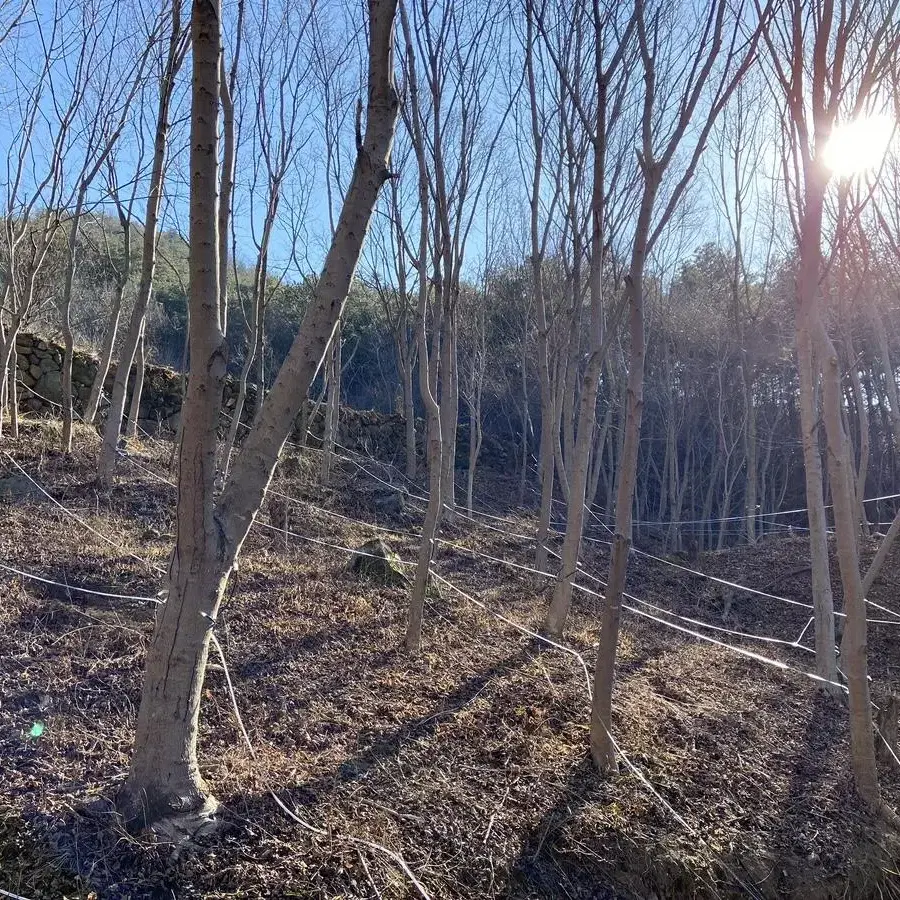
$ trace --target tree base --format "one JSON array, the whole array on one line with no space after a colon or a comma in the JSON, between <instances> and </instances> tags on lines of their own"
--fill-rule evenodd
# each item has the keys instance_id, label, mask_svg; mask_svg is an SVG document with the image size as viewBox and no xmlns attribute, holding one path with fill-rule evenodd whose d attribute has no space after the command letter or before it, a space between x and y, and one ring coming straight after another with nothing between
<instances>
[{"instance_id":1,"label":"tree base","mask_svg":"<svg viewBox=\"0 0 900 900\"><path fill-rule=\"evenodd\" d=\"M138 833L156 843L170 845L175 858L187 851L201 844L218 833L223 824L220 804L213 796L207 796L198 807L177 811L170 807L169 811L150 818L146 809L141 809L136 815L133 811L133 804L121 796L118 802L118 808L126 829L133 834Z\"/></svg>"},{"instance_id":2,"label":"tree base","mask_svg":"<svg viewBox=\"0 0 900 900\"><path fill-rule=\"evenodd\" d=\"M593 762L597 770L604 775L616 775L619 771L619 767L618 760L615 749L609 741L605 742L596 742L592 741L590 749Z\"/></svg>"},{"instance_id":3,"label":"tree base","mask_svg":"<svg viewBox=\"0 0 900 900\"><path fill-rule=\"evenodd\" d=\"M158 842L172 845L173 853L177 856L216 834L222 828L221 807L214 797L208 797L201 808L191 811L175 814L152 823L149 831Z\"/></svg>"},{"instance_id":4,"label":"tree base","mask_svg":"<svg viewBox=\"0 0 900 900\"><path fill-rule=\"evenodd\" d=\"M196 790L179 795L154 796L154 792L143 789L136 790L126 783L117 798L116 805L126 830L133 834L143 834L161 842L172 844L177 848L192 844L215 833L220 825L220 805L217 799L203 790Z\"/></svg>"}]
</instances>

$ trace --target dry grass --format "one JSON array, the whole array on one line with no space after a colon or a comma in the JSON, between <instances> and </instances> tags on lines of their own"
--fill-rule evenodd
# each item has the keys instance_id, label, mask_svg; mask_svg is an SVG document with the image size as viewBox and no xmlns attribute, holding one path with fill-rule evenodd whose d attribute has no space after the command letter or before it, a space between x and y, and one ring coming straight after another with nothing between
<instances>
[{"instance_id":1,"label":"dry grass","mask_svg":"<svg viewBox=\"0 0 900 900\"><path fill-rule=\"evenodd\" d=\"M616 735L631 760L690 827L679 826L629 770L603 780L588 765L585 681L573 657L546 650L445 588L429 599L424 653L414 660L401 653L406 597L404 590L355 580L339 551L258 529L249 538L219 628L241 712L258 756L254 761L242 745L219 664L212 665L205 692L200 752L204 776L226 807L226 829L206 846L182 854L125 837L108 811L127 766L152 605L87 597L6 575L0 577L0 888L33 897L170 898L399 898L413 895L409 880L387 856L343 841L347 834L377 842L401 854L434 898L744 897L751 883L761 896L806 898L899 896L895 841L875 831L855 800L848 768L845 710L817 693L812 682L640 619L624 620L615 708ZM65 505L121 546L113 548L42 499L0 507L0 562L98 590L152 596L164 585L152 565L165 566L172 535L172 488L126 464L113 498L103 503L92 487L96 437L83 430L70 460L51 453L53 426L30 424L19 442L6 448ZM532 629L540 623L547 587L527 574L444 547L438 565L440 573L502 614ZM721 624L718 609L701 582L649 560L635 559L628 581L634 594L687 616ZM315 486L307 467L295 459L284 466L276 488L373 522L366 478L348 465L328 492ZM787 540L703 558L701 567L762 587L804 557L803 542ZM729 627L793 639L807 622L804 610L758 599L739 601ZM298 506L289 512L290 529L329 543L357 547L372 530ZM527 544L463 523L446 532L454 541L498 557L529 563ZM872 633L873 676L878 690L896 687L900 630L878 625ZM566 639L592 663L599 600L579 596ZM166 476L167 445L133 447L136 462ZM812 656L746 642L741 645L809 670ZM278 810L270 791L326 835L307 832ZM771 590L806 601L804 579L794 577ZM900 804L897 774L883 767L885 798ZM606 562L602 546L591 546L586 566L602 575ZM389 539L403 560L414 557L414 537ZM890 603L896 561L875 599ZM282 524L284 511L274 502L262 519ZM533 525L524 517L513 530L527 534ZM391 525L414 532L415 517ZM28 736L37 721L46 725L42 737Z\"/></svg>"}]
</instances>

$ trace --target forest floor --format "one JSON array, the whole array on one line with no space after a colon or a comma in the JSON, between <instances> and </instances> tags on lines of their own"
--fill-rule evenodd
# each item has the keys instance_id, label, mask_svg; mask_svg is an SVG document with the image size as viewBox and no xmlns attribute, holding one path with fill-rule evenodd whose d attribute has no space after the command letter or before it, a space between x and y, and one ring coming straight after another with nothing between
<instances>
[{"instance_id":1,"label":"forest floor","mask_svg":"<svg viewBox=\"0 0 900 900\"><path fill-rule=\"evenodd\" d=\"M737 594L724 621L722 593L714 583L644 556L631 559L628 588L654 617L729 644L723 647L625 609L614 707L615 737L633 768L602 778L592 768L587 750L589 703L584 671L574 655L544 648L493 613L536 631L549 598L546 579L468 552L531 566L534 517L492 506L505 519L445 526L436 568L458 591L439 580L428 599L423 653L415 659L401 651L408 591L359 578L348 571L345 552L376 535L378 482L355 463L341 462L329 489L317 487L313 463L294 457L282 464L273 487L301 502L269 501L258 520L304 538L257 526L250 534L216 629L254 756L241 738L220 660L214 650L204 692L199 753L203 775L224 806L224 827L206 842L188 849L126 835L110 807L127 769L154 603L77 593L65 585L152 599L161 589L173 537L174 489L166 484L170 444L148 442L131 445L111 499L98 498L94 483L97 436L81 428L69 459L52 450L59 433L53 423L30 423L4 449L81 523L25 482L6 452L0 457L0 538L0 564L55 581L55 585L0 571L0 896L95 898L395 898L420 896L410 872L431 898L900 897L900 843L874 825L855 798L849 763L846 708L815 688L812 652L792 645L809 621L808 609L749 594ZM699 557L695 568L803 603L810 602L806 541L788 537ZM900 690L900 627L874 623L869 642L875 700ZM601 600L579 592L564 640L592 667ZM402 561L415 558L418 513L413 509L381 524L408 533L385 537ZM895 555L870 598L897 606L900 554ZM900 780L895 764L880 763L885 800L900 809ZM584 571L605 577L607 546L588 543ZM686 619L788 642L770 643L701 628ZM390 481L390 469L370 461L362 467ZM485 487L502 498L505 485L495 477ZM304 823L284 814L272 792Z\"/></svg>"}]
</instances>

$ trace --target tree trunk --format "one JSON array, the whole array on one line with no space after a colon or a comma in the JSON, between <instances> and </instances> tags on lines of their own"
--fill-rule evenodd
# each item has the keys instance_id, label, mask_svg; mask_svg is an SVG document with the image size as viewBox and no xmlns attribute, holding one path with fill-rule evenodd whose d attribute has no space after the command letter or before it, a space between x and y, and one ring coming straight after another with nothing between
<instances>
[{"instance_id":1,"label":"tree trunk","mask_svg":"<svg viewBox=\"0 0 900 900\"><path fill-rule=\"evenodd\" d=\"M643 257L637 250L640 268L633 266L628 288L630 305L629 328L631 349L623 452L619 464L615 532L611 554L610 572L601 624L600 639L595 667L590 737L592 757L600 771L613 771L616 767L616 753L611 739L612 725L611 716L615 663L622 599L625 587L626 573L632 538L632 510L637 470L643 402L643 380L645 351L643 307L642 269Z\"/></svg>"},{"instance_id":2,"label":"tree trunk","mask_svg":"<svg viewBox=\"0 0 900 900\"><path fill-rule=\"evenodd\" d=\"M844 596L845 625L842 643L842 665L847 675L849 698L852 764L858 792L873 812L879 812L882 806L875 754L872 709L867 667L867 624L865 602L860 574L853 467L850 452L849 436L845 432L842 417L841 386L841 371L836 351L820 319L816 326L822 362L824 407L824 417L828 448L828 463L834 512L838 557Z\"/></svg>"},{"instance_id":3,"label":"tree trunk","mask_svg":"<svg viewBox=\"0 0 900 900\"><path fill-rule=\"evenodd\" d=\"M436 393L440 362L439 350L442 322L442 299L439 295L433 305L432 348L429 352L426 327L429 293L427 266L430 221L429 208L430 189L426 165L415 63L415 47L405 7L400 5L400 14L406 49L411 116L413 128L413 144L417 164L419 208L420 212L418 258L418 292L416 322L416 336L418 347L419 386L426 413L426 459L429 481L428 503L420 543L416 571L411 595L405 642L408 653L418 653L421 645L425 598L434 551L434 541L443 508L442 452L444 444L441 433L442 417Z\"/></svg>"},{"instance_id":4,"label":"tree trunk","mask_svg":"<svg viewBox=\"0 0 900 900\"><path fill-rule=\"evenodd\" d=\"M241 428L243 412L246 402L249 376L257 351L257 333L256 321L259 310L259 264L257 264L250 317L246 330L248 344L238 381L238 389L227 435L222 449L220 467L223 479L227 477L230 470L231 459L237 442L239 429ZM262 397L257 395L257 409Z\"/></svg>"},{"instance_id":5,"label":"tree trunk","mask_svg":"<svg viewBox=\"0 0 900 900\"><path fill-rule=\"evenodd\" d=\"M126 438L133 439L137 436L138 424L146 367L146 325L138 344L135 363L135 369L128 415L124 433Z\"/></svg>"},{"instance_id":6,"label":"tree trunk","mask_svg":"<svg viewBox=\"0 0 900 900\"><path fill-rule=\"evenodd\" d=\"M522 401L521 422L521 467L520 472L518 502L520 507L524 505L528 471L528 456L530 444L528 437L531 425L527 376L527 347L526 338L523 334L521 349L521 356L519 365L521 378Z\"/></svg>"},{"instance_id":7,"label":"tree trunk","mask_svg":"<svg viewBox=\"0 0 900 900\"><path fill-rule=\"evenodd\" d=\"M217 206L218 184L218 107L221 40L219 0L195 0L191 20L193 67L190 156L191 176L189 262L191 321L191 372L182 416L184 422L179 458L176 540L170 567L168 600L161 608L148 656L130 773L118 799L120 808L131 827L143 827L160 820L210 814L217 805L200 775L196 749L201 696L210 636L235 553L230 551L215 513L214 494L218 418L227 365L227 349L219 317Z\"/></svg>"},{"instance_id":8,"label":"tree trunk","mask_svg":"<svg viewBox=\"0 0 900 900\"><path fill-rule=\"evenodd\" d=\"M191 813L207 814L215 805L199 773L196 749L198 715L210 632L229 574L265 494L280 453L332 337L347 296L379 191L385 180L399 101L393 83L392 30L396 0L369 0L370 34L368 113L365 136L357 153L352 179L320 278L298 333L262 409L257 426L250 432L216 506L213 501L216 466L216 434L226 367L226 348L219 315L217 215L217 111L220 43L220 10L218 0L195 0L192 18L194 71L191 152L191 376L188 382L180 455L177 537L170 570L170 589L149 650L132 766L119 802L127 818L138 824L176 815L182 822Z\"/></svg>"},{"instance_id":9,"label":"tree trunk","mask_svg":"<svg viewBox=\"0 0 900 900\"><path fill-rule=\"evenodd\" d=\"M172 10L172 31L165 71L160 86L153 157L144 222L141 275L127 334L121 350L111 395L109 411L100 452L98 475L101 487L109 491L115 471L116 454L125 406L128 381L152 292L156 261L158 220L162 194L168 137L170 125L169 118L171 99L180 62L179 44L181 36L181 0L174 0Z\"/></svg>"},{"instance_id":10,"label":"tree trunk","mask_svg":"<svg viewBox=\"0 0 900 900\"><path fill-rule=\"evenodd\" d=\"M810 531L811 576L815 623L816 671L826 682L823 689L835 695L840 689L830 684L837 681L837 663L835 649L834 612L827 542L827 522L824 503L821 460L818 438L818 413L814 380L815 370L809 322L806 315L798 309L796 342L800 391L800 412L805 476L808 523Z\"/></svg>"},{"instance_id":11,"label":"tree trunk","mask_svg":"<svg viewBox=\"0 0 900 900\"><path fill-rule=\"evenodd\" d=\"M16 379L16 371L11 366L11 361L15 359L16 353L16 339L21 326L21 316L14 314L9 328L0 347L0 372L4 373L4 378ZM0 438L3 434L4 419L2 412L4 407L0 407ZM6 403L9 404L11 400L11 393L7 390ZM11 407L8 415L13 416ZM16 435L18 430L18 425L16 425Z\"/></svg>"},{"instance_id":12,"label":"tree trunk","mask_svg":"<svg viewBox=\"0 0 900 900\"><path fill-rule=\"evenodd\" d=\"M457 316L455 299L452 295L453 291L452 287L447 290L447 301L445 305L443 339L441 345L441 384L440 397L442 449L442 498L444 506L444 513L451 524L455 520L456 503L455 492L456 484L455 471L458 418Z\"/></svg>"},{"instance_id":13,"label":"tree trunk","mask_svg":"<svg viewBox=\"0 0 900 900\"><path fill-rule=\"evenodd\" d=\"M9 407L9 436L13 439L18 439L19 433L18 390L17 363L17 351L13 340L9 361L9 366L7 382L6 400Z\"/></svg>"},{"instance_id":14,"label":"tree trunk","mask_svg":"<svg viewBox=\"0 0 900 900\"><path fill-rule=\"evenodd\" d=\"M469 448L467 474L467 493L466 498L468 515L472 516L473 511L474 491L474 483L476 468L483 440L483 430L481 417L482 394L484 370L482 362L475 356L471 377L473 397L471 393L467 399L469 421Z\"/></svg>"},{"instance_id":15,"label":"tree trunk","mask_svg":"<svg viewBox=\"0 0 900 900\"><path fill-rule=\"evenodd\" d=\"M851 334L848 326L845 338L853 402L857 415L857 424L859 436L859 461L855 487L858 523L863 535L869 535L869 529L864 502L870 457L870 439L868 409L859 374L859 367Z\"/></svg>"},{"instance_id":16,"label":"tree trunk","mask_svg":"<svg viewBox=\"0 0 900 900\"><path fill-rule=\"evenodd\" d=\"M415 422L415 413L413 387L413 375L411 358L412 354L406 353L402 365L403 404L405 423L405 473L408 479L415 479L417 470L417 446Z\"/></svg>"},{"instance_id":17,"label":"tree trunk","mask_svg":"<svg viewBox=\"0 0 900 900\"><path fill-rule=\"evenodd\" d=\"M561 555L561 565L550 608L543 629L550 637L559 637L562 633L568 616L581 547L588 476L588 464L594 429L597 388L602 364L601 349L596 347L586 371L580 399L577 434L571 469L571 476L565 535Z\"/></svg>"},{"instance_id":18,"label":"tree trunk","mask_svg":"<svg viewBox=\"0 0 900 900\"><path fill-rule=\"evenodd\" d=\"M569 463L569 485L566 528L561 556L561 567L544 626L546 633L556 638L562 634L568 615L581 547L590 453L595 431L597 396L604 358L603 309L604 205L606 94L605 81L598 57L596 77L597 90L596 133L594 137L593 183L591 200L590 285L590 355L583 379L579 408L574 454ZM579 297L579 286L575 285L573 297ZM572 227L576 232L579 224L573 220Z\"/></svg>"},{"instance_id":19,"label":"tree trunk","mask_svg":"<svg viewBox=\"0 0 900 900\"><path fill-rule=\"evenodd\" d=\"M71 308L71 302L64 302L61 307L61 328L63 336L64 348L61 376L62 408L63 423L62 440L63 453L71 453L72 443L74 412L72 382L72 370L74 351L74 337L71 326L70 312Z\"/></svg>"},{"instance_id":20,"label":"tree trunk","mask_svg":"<svg viewBox=\"0 0 900 900\"><path fill-rule=\"evenodd\" d=\"M78 193L74 211L69 226L70 230L68 243L63 294L59 301L60 323L64 344L61 374L62 414L63 423L62 438L62 449L65 454L71 453L74 412L73 407L72 374L74 347L74 337L71 326L71 308L73 297L77 258L77 243L86 192L86 188L83 184Z\"/></svg>"},{"instance_id":21,"label":"tree trunk","mask_svg":"<svg viewBox=\"0 0 900 900\"><path fill-rule=\"evenodd\" d=\"M101 348L100 357L85 412L84 419L89 424L94 424L97 418L104 386L109 370L115 346L127 282L120 281L107 323Z\"/></svg>"},{"instance_id":22,"label":"tree trunk","mask_svg":"<svg viewBox=\"0 0 900 900\"><path fill-rule=\"evenodd\" d=\"M753 387L751 365L746 351L743 355L742 380L744 390L745 412L745 420L744 437L746 462L745 491L746 536L748 544L755 544L757 537L757 515L759 474L757 424L757 412L753 394Z\"/></svg>"},{"instance_id":23,"label":"tree trunk","mask_svg":"<svg viewBox=\"0 0 900 900\"><path fill-rule=\"evenodd\" d=\"M425 597L429 581L431 564L434 556L435 537L443 509L442 486L442 457L443 447L439 409L432 397L432 403L426 402L428 424L427 461L429 477L429 495L423 526L411 599L405 641L407 652L418 653L421 647ZM423 362L428 356L420 352L420 369L424 367Z\"/></svg>"},{"instance_id":24,"label":"tree trunk","mask_svg":"<svg viewBox=\"0 0 900 900\"><path fill-rule=\"evenodd\" d=\"M326 358L325 367L328 393L325 416L322 447L320 477L323 486L329 484L331 477L331 471L336 439L336 432L339 420L341 371L342 363L340 322L338 324L332 343Z\"/></svg>"}]
</instances>

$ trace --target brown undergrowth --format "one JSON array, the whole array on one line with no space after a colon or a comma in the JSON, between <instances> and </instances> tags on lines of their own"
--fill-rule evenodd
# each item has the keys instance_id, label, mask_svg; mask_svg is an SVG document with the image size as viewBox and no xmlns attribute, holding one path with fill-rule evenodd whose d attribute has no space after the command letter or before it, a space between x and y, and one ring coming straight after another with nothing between
<instances>
[{"instance_id":1,"label":"brown undergrowth","mask_svg":"<svg viewBox=\"0 0 900 900\"><path fill-rule=\"evenodd\" d=\"M872 824L853 797L844 707L822 696L803 674L778 668L626 612L616 693L615 726L620 746L681 822L624 766L616 777L600 778L587 755L588 704L583 673L574 657L541 646L438 582L428 600L424 652L413 660L402 653L406 590L358 580L346 571L344 553L327 545L356 546L374 535L372 528L317 512L310 504L373 523L380 514L370 495L378 483L350 462L341 465L329 490L317 486L305 461L288 460L272 486L304 503L267 502L259 520L322 543L256 527L247 542L217 630L256 759L242 743L220 665L214 654L205 690L200 751L203 773L225 808L225 827L204 845L184 850L127 837L117 826L110 806L127 766L154 603L78 594L65 585L152 598L160 591L173 528L173 490L150 473L167 478L168 444L148 442L131 447L112 498L99 497L92 486L97 438L85 430L68 460L52 452L53 426L28 424L20 441L4 444L22 466L86 524L79 524L41 496L4 500L0 512L0 562L57 581L53 587L4 571L0 580L0 888L28 897L173 898L398 898L416 895L409 880L389 855L345 840L351 835L400 853L432 898L794 897L805 898L900 896L896 842ZM464 547L528 565L531 554L527 542L462 520L445 528L436 570L464 591L527 629L539 626L547 600L547 584L534 575L471 555ZM731 629L794 640L808 619L805 609L747 595L735 597L723 622L723 599L700 578L636 556L629 573L630 592L671 612ZM791 575L806 553L803 541L791 538L700 557L700 569L808 603L808 579ZM897 689L900 628L876 624L870 638L875 696ZM591 664L600 599L579 594L565 640ZM802 650L703 631L731 644L811 672L812 655ZM411 533L387 538L401 559L414 559L415 505L383 525ZM895 558L871 598L891 606L900 566ZM603 578L608 558L602 544L588 546L585 567ZM900 782L893 767L882 765L885 799L900 806ZM528 535L534 523L525 515L495 528ZM304 829L280 810L270 791L315 830ZM5 474L16 469L0 455Z\"/></svg>"}]
</instances>

